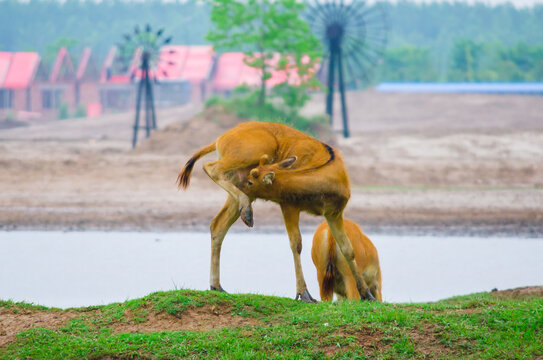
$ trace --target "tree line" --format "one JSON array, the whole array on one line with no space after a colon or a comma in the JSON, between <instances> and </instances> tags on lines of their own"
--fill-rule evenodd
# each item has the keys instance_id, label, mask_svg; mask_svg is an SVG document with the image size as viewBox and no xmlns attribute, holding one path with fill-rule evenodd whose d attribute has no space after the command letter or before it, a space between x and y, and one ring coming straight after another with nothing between
<instances>
[{"instance_id":1,"label":"tree line","mask_svg":"<svg viewBox=\"0 0 543 360\"><path fill-rule=\"evenodd\" d=\"M472 5L457 2L451 3L416 4L411 2L401 1L387 6L389 35L388 47L381 65L374 73L374 81L543 81L543 5L519 9L509 5L487 6L482 4ZM165 28L176 44L207 44L206 36L211 28L209 7L202 2L192 1L159 1L130 2L121 0L87 1L69 0L62 2L50 0L32 0L25 2L14 0L0 0L0 51L39 51L46 63L51 62L59 46L68 46L73 54L78 54L86 46L92 46L96 60L100 63L105 56L109 47L121 41L123 34L131 31L135 25L149 24L154 28Z\"/></svg>"}]
</instances>

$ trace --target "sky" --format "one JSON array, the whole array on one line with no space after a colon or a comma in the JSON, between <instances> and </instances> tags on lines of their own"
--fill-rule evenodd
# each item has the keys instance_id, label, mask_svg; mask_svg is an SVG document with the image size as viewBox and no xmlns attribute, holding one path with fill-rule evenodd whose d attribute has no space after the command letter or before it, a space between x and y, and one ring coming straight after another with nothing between
<instances>
[{"instance_id":1,"label":"sky","mask_svg":"<svg viewBox=\"0 0 543 360\"><path fill-rule=\"evenodd\" d=\"M518 8L529 7L538 4L543 6L543 0L455 0L461 2L465 2L470 4L479 3L483 3L489 5L497 5L506 3L510 3L514 5L514 6ZM449 0L408 0L418 3L423 3L444 2L456 2ZM394 0L384 0L390 2L397 2Z\"/></svg>"}]
</instances>

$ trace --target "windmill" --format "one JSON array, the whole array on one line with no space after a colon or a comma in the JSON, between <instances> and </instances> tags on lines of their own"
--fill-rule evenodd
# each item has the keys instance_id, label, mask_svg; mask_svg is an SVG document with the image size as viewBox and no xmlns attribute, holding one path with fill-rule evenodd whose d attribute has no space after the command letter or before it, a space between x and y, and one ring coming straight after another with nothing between
<instances>
[{"instance_id":1,"label":"windmill","mask_svg":"<svg viewBox=\"0 0 543 360\"><path fill-rule=\"evenodd\" d=\"M370 5L364 0L352 0L348 2L334 0L322 3L318 0L306 0L307 12L307 19L312 30L321 40L326 50L323 60L321 71L325 72L327 78L326 83L328 90L326 102L326 112L329 116L331 125L333 118L333 105L334 91L336 84L335 74L338 73L338 89L340 94L344 137L349 137L349 130L345 94L345 88L359 88L368 83L373 69L380 60L383 54L387 39L387 18L382 4L376 3Z\"/></svg>"},{"instance_id":2,"label":"windmill","mask_svg":"<svg viewBox=\"0 0 543 360\"><path fill-rule=\"evenodd\" d=\"M139 77L139 81L137 93L136 108L132 146L135 148L138 137L138 130L143 127L146 131L146 137L150 136L151 129L157 129L150 69L155 68L159 60L159 52L161 47L171 42L172 36L163 39L164 28L154 32L148 23L144 30L140 30L139 26L135 26L133 34L125 34L123 43L118 45L119 51L119 62L128 68L135 58L139 64L129 69L131 78ZM139 126L140 111L142 100L142 95L145 108L145 126Z\"/></svg>"}]
</instances>

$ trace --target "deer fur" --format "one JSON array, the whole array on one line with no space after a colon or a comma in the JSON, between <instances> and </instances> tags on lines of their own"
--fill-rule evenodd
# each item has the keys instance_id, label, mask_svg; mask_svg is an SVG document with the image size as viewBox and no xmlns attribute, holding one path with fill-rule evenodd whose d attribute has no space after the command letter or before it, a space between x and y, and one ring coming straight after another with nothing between
<instances>
[{"instance_id":1,"label":"deer fur","mask_svg":"<svg viewBox=\"0 0 543 360\"><path fill-rule=\"evenodd\" d=\"M334 292L340 298L351 300L361 299L356 286L356 282L344 257L341 253L327 223L323 222L318 227L315 232L311 251L312 259L317 271L317 277L322 301L332 301ZM355 258L358 268L375 299L382 302L381 281L381 274L377 250L369 238L365 235L357 224L345 218L344 222L346 233L353 249Z\"/></svg>"},{"instance_id":2,"label":"deer fur","mask_svg":"<svg viewBox=\"0 0 543 360\"><path fill-rule=\"evenodd\" d=\"M187 188L192 170L196 161L203 156L216 150L219 156L218 160L205 163L204 170L211 179L228 192L229 196L223 207L211 222L211 260L210 283L211 289L223 290L220 283L220 253L223 240L229 228L240 216L246 225L253 226L253 216L251 204L257 198L274 201L280 205L288 234L295 265L297 296L308 303L315 301L308 292L301 266L300 256L302 245L299 227L299 213L304 211L325 217L354 275L361 298L374 299L356 267L353 250L346 236L343 221L343 210L350 196L349 180L340 154L329 146L301 132L282 124L259 122L247 122L234 127L218 137L215 142L201 149L192 156L178 176L179 188Z\"/></svg>"}]
</instances>

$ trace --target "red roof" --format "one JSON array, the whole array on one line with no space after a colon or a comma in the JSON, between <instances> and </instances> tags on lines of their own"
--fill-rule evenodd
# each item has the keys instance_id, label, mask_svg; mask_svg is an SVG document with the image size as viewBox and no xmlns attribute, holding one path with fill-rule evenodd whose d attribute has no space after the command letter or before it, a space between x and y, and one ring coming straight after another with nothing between
<instances>
[{"instance_id":1,"label":"red roof","mask_svg":"<svg viewBox=\"0 0 543 360\"><path fill-rule=\"evenodd\" d=\"M49 77L49 82L54 83L64 80L63 77L72 77L74 74L73 63L72 65L71 59L68 53L66 48L62 47L64 48L59 49L57 56ZM63 66L65 69L63 72Z\"/></svg>"},{"instance_id":2,"label":"red roof","mask_svg":"<svg viewBox=\"0 0 543 360\"><path fill-rule=\"evenodd\" d=\"M213 65L213 55L214 55L212 46L190 46L185 62L181 72L181 77L187 79L191 82L200 82L208 79Z\"/></svg>"},{"instance_id":3,"label":"red roof","mask_svg":"<svg viewBox=\"0 0 543 360\"><path fill-rule=\"evenodd\" d=\"M91 66L94 70L95 69L94 64L95 63L91 61L91 51L90 47L86 47L83 51L82 55L77 68L76 74L76 78L79 82L80 81L85 77L85 74Z\"/></svg>"},{"instance_id":4,"label":"red roof","mask_svg":"<svg viewBox=\"0 0 543 360\"><path fill-rule=\"evenodd\" d=\"M5 79L7 75L12 55L10 52L0 52L0 88L2 87Z\"/></svg>"},{"instance_id":5,"label":"red roof","mask_svg":"<svg viewBox=\"0 0 543 360\"><path fill-rule=\"evenodd\" d=\"M224 53L219 57L213 83L214 89L219 91L230 90L240 85L257 86L261 84L261 71L257 68L248 66L244 61L245 55L242 53ZM266 84L271 87L286 82L290 84L299 84L300 77L294 64L288 64L285 70L270 70L271 77L266 80ZM270 59L266 61L271 67L276 67L280 58L279 54L276 54ZM318 65L316 65L314 71L318 70ZM309 58L301 60L304 61L309 61Z\"/></svg>"},{"instance_id":6,"label":"red roof","mask_svg":"<svg viewBox=\"0 0 543 360\"><path fill-rule=\"evenodd\" d=\"M189 51L187 46L180 46L173 45L169 46L165 46L161 48L158 65L158 78L169 79L176 79L181 77L182 70L185 64L186 59Z\"/></svg>"},{"instance_id":7,"label":"red roof","mask_svg":"<svg viewBox=\"0 0 543 360\"><path fill-rule=\"evenodd\" d=\"M241 76L243 67L245 64L243 63L244 53L224 53L219 57L213 82L213 87L217 90L230 90L239 85L239 80Z\"/></svg>"},{"instance_id":8,"label":"red roof","mask_svg":"<svg viewBox=\"0 0 543 360\"><path fill-rule=\"evenodd\" d=\"M100 82L104 82L108 81L108 72L110 72L110 70L113 64L117 50L115 46L111 47L107 55L102 68L100 75Z\"/></svg>"},{"instance_id":9,"label":"red roof","mask_svg":"<svg viewBox=\"0 0 543 360\"><path fill-rule=\"evenodd\" d=\"M18 52L13 54L7 75L4 81L4 87L11 89L20 89L29 87L31 81L36 72L40 59L38 53L32 52Z\"/></svg>"}]
</instances>

